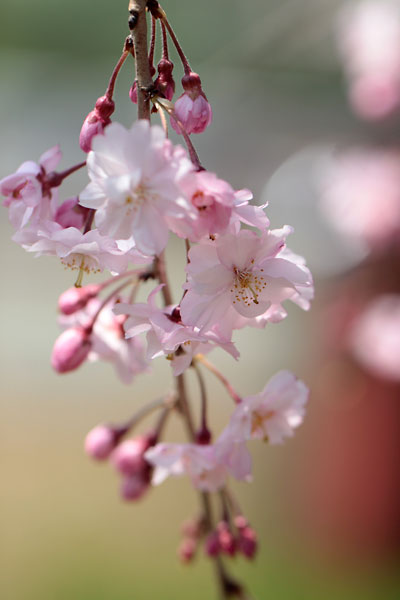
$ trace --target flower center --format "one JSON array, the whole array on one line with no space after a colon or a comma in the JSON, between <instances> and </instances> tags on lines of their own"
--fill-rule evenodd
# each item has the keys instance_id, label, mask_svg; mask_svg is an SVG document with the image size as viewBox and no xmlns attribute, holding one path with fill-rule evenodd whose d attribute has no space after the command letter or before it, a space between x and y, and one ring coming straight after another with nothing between
<instances>
[{"instance_id":1,"label":"flower center","mask_svg":"<svg viewBox=\"0 0 400 600\"><path fill-rule=\"evenodd\" d=\"M254 435L258 430L263 429L264 422L270 419L274 416L274 412L273 411L269 411L263 414L261 414L256 411L252 414L251 431Z\"/></svg>"},{"instance_id":2,"label":"flower center","mask_svg":"<svg viewBox=\"0 0 400 600\"><path fill-rule=\"evenodd\" d=\"M152 194L144 184L139 184L134 191L127 195L125 198L126 214L136 213L141 207L145 201L154 200L158 197L154 194Z\"/></svg>"},{"instance_id":3,"label":"flower center","mask_svg":"<svg viewBox=\"0 0 400 600\"><path fill-rule=\"evenodd\" d=\"M202 191L198 190L193 194L192 199L192 203L194 207L198 210L202 212L207 210L214 202L214 198L210 195L206 194Z\"/></svg>"},{"instance_id":4,"label":"flower center","mask_svg":"<svg viewBox=\"0 0 400 600\"><path fill-rule=\"evenodd\" d=\"M234 294L233 304L242 302L247 306L251 306L251 303L260 304L258 299L259 295L267 285L265 278L261 275L257 275L250 269L241 270L235 266L233 267L234 277L233 286L230 291ZM250 262L254 263L254 259Z\"/></svg>"}]
</instances>

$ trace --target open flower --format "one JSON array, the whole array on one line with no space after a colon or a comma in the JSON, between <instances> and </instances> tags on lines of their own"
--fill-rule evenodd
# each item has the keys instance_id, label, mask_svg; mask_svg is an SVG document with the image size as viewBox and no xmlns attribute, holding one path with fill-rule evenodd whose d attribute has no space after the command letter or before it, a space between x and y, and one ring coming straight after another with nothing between
<instances>
[{"instance_id":1,"label":"open flower","mask_svg":"<svg viewBox=\"0 0 400 600\"><path fill-rule=\"evenodd\" d=\"M103 135L97 136L93 139L92 148L87 160L88 170L91 181L80 196L80 203L86 207L96 209L95 222L101 233L117 239L133 239L138 249L146 254L158 254L165 248L168 238L168 226L165 220L167 216L181 217L188 209L188 204L178 185L179 178L194 168L182 146L173 146L165 136L162 128L150 125L147 121L142 120L135 123L129 131L117 123L113 123L106 128Z\"/></svg>"},{"instance_id":2,"label":"open flower","mask_svg":"<svg viewBox=\"0 0 400 600\"><path fill-rule=\"evenodd\" d=\"M265 440L273 444L282 443L285 438L293 435L293 430L302 423L309 392L305 384L288 371L281 371L272 377L261 393L244 398L237 407L232 416L224 435L229 435L240 442L252 438Z\"/></svg>"},{"instance_id":3,"label":"open flower","mask_svg":"<svg viewBox=\"0 0 400 600\"><path fill-rule=\"evenodd\" d=\"M254 232L245 230L223 236L214 241L205 241L191 249L187 268L188 280L184 287L187 291L181 303L182 322L207 330L219 322L224 333L228 327L234 328L243 326L243 318L250 319L263 315L273 306L276 310L285 299L298 300L303 291L312 288L312 279L309 271L302 262L293 260L291 254L284 254L286 236L291 232L291 228L286 227L281 230L270 230L259 236Z\"/></svg>"}]
</instances>

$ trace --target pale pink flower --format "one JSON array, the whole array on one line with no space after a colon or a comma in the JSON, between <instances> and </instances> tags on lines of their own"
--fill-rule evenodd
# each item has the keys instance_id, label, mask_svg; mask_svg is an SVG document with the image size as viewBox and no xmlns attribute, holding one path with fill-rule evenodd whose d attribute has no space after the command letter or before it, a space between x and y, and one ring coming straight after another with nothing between
<instances>
[{"instance_id":1,"label":"pale pink flower","mask_svg":"<svg viewBox=\"0 0 400 600\"><path fill-rule=\"evenodd\" d=\"M354 109L362 118L371 119L379 119L387 116L400 107L400 3L396 0L368 0L363 2L351 3L342 11L341 18L339 22L339 44L349 80L349 91L350 99Z\"/></svg>"},{"instance_id":2,"label":"pale pink flower","mask_svg":"<svg viewBox=\"0 0 400 600\"><path fill-rule=\"evenodd\" d=\"M249 481L251 474L251 461L247 463L249 468L245 471L237 466L235 461L225 462L229 452L225 450L223 454L219 453L218 441L213 445L185 444L161 443L150 449L145 453L145 457L155 468L152 484L156 485L160 484L169 476L178 476L186 474L191 478L194 487L203 491L215 492L225 485L229 473L240 480ZM242 453L247 453L247 449L242 443Z\"/></svg>"},{"instance_id":3,"label":"pale pink flower","mask_svg":"<svg viewBox=\"0 0 400 600\"><path fill-rule=\"evenodd\" d=\"M9 208L9 215L10 221L14 228L18 230L24 227L30 222L35 222L49 212L53 197L57 195L54 190L44 189L43 184L48 173L54 170L61 159L61 153L58 145L45 152L41 157L38 164L32 161L28 161L22 164L15 173L4 178L0 182L0 192L5 198L4 205Z\"/></svg>"},{"instance_id":4,"label":"pale pink flower","mask_svg":"<svg viewBox=\"0 0 400 600\"><path fill-rule=\"evenodd\" d=\"M330 161L321 175L322 200L321 207L332 225L341 233L347 236L350 241L375 249L382 249L394 242L399 244L400 226L400 154L393 151L383 150L358 150L345 153Z\"/></svg>"},{"instance_id":5,"label":"pale pink flower","mask_svg":"<svg viewBox=\"0 0 400 600\"><path fill-rule=\"evenodd\" d=\"M282 443L285 438L293 435L293 430L303 422L304 415L309 393L308 389L303 382L287 371L281 371L272 377L262 392L256 395L245 397L236 408L224 433L239 442L253 438L265 440L272 444Z\"/></svg>"},{"instance_id":6,"label":"pale pink flower","mask_svg":"<svg viewBox=\"0 0 400 600\"><path fill-rule=\"evenodd\" d=\"M224 334L230 328L243 327L243 318L251 320L266 313L272 307L279 307L285 299L298 300L304 290L312 287L312 280L310 272L301 261L294 261L291 254L284 254L286 236L292 231L288 226L280 230L270 230L259 236L253 231L243 230L235 234L228 234L219 238L215 241L205 241L191 248L189 255L190 262L187 267L188 280L184 287L187 291L181 303L182 322L206 330L219 323L220 329Z\"/></svg>"},{"instance_id":7,"label":"pale pink flower","mask_svg":"<svg viewBox=\"0 0 400 600\"><path fill-rule=\"evenodd\" d=\"M388 294L379 296L369 303L365 309L352 325L349 337L349 345L358 361L368 370L380 377L395 381L400 381L400 294Z\"/></svg>"},{"instance_id":8,"label":"pale pink flower","mask_svg":"<svg viewBox=\"0 0 400 600\"><path fill-rule=\"evenodd\" d=\"M181 146L174 146L166 139L164 131L159 126L152 126L144 119L135 123L129 131L116 122L108 126L103 135L94 138L92 149L87 158L89 176L91 181L80 196L80 203L86 207L96 209L95 221L100 233L119 239L133 239L138 250L151 255L158 254L165 248L168 238L168 226L165 220L167 216L182 217L188 209L188 204L178 185L179 179L194 167Z\"/></svg>"},{"instance_id":9,"label":"pale pink flower","mask_svg":"<svg viewBox=\"0 0 400 600\"><path fill-rule=\"evenodd\" d=\"M127 338L133 338L142 334L146 334L147 348L147 358L151 360L160 356L166 356L170 361L175 376L180 374L189 367L195 354L199 353L206 354L216 347L220 347L231 354L234 358L238 358L239 354L230 340L219 335L217 328L204 334L194 327L184 325L181 320L179 312L176 307L171 306L161 310L156 306L155 299L162 286L158 286L150 293L147 303L140 303L130 304L120 303L115 306L114 313L127 316L124 326Z\"/></svg>"},{"instance_id":10,"label":"pale pink flower","mask_svg":"<svg viewBox=\"0 0 400 600\"><path fill-rule=\"evenodd\" d=\"M188 134L195 133L201 133L211 124L212 118L212 109L202 89L199 75L193 72L182 77L182 85L185 91L175 102L174 109L176 117ZM181 135L181 129L179 125L171 115L171 124L174 130Z\"/></svg>"},{"instance_id":11,"label":"pale pink flower","mask_svg":"<svg viewBox=\"0 0 400 600\"><path fill-rule=\"evenodd\" d=\"M192 208L190 212L188 211L183 219L168 219L171 229L180 237L186 238L195 243L205 236L225 233L231 223L238 223L242 221L253 226L259 226L264 230L270 223L261 207L252 206L247 203L252 199L252 194L247 190L234 191L229 183L219 178L213 173L207 171L191 172L181 180L180 185Z\"/></svg>"},{"instance_id":12,"label":"pale pink flower","mask_svg":"<svg viewBox=\"0 0 400 600\"><path fill-rule=\"evenodd\" d=\"M96 273L107 269L115 273L120 273L126 270L131 262L138 264L148 263L150 259L136 252L134 248L128 251L120 249L118 242L108 237L101 235L98 230L92 230L84 233L73 227L64 229L53 223L48 223L48 229L30 230L19 232L12 238L29 252L35 252L36 256L49 255L58 256L63 264L73 269L82 269L87 273Z\"/></svg>"}]
</instances>

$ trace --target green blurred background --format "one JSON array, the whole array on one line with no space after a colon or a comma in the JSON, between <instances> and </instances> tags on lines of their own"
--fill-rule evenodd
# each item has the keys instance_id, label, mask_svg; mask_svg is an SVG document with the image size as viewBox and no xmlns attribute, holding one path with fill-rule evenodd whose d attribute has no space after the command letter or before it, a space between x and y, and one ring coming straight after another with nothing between
<instances>
[{"instance_id":1,"label":"green blurred background","mask_svg":"<svg viewBox=\"0 0 400 600\"><path fill-rule=\"evenodd\" d=\"M139 503L125 506L118 498L118 481L108 466L93 465L83 454L82 442L88 430L101 421L123 421L141 404L162 394L170 382L169 366L160 361L152 375L141 377L130 389L117 382L109 365L87 365L69 376L57 377L50 369L49 356L57 332L56 298L75 278L53 259L36 260L10 241L12 232L4 209L1 220L2 292L1 298L0 545L0 597L5 600L55 600L202 599L215 597L211 568L201 557L194 566L182 567L176 559L180 522L197 511L197 500L186 480L170 480ZM293 250L305 255L316 274L317 293L326 278L347 265L344 249L337 248L316 214L312 192L312 163L326 144L360 142L376 134L366 130L349 114L331 32L339 2L332 0L209 0L185 2L165 0L163 4L194 69L199 72L215 114L211 129L194 140L205 166L238 187L251 187L258 202L269 199L272 226L294 223ZM67 2L2 0L0 10L0 103L1 161L0 178L13 171L26 159L36 160L43 151L60 141L64 154L63 169L83 158L77 142L82 121L104 90L126 35L127 1ZM336 554L311 523L308 488L319 446L315 435L321 412L338 414L342 407L325 403L313 392L307 422L283 448L254 446L254 484L236 487L240 501L261 539L261 552L252 565L234 559L233 570L245 578L255 598L281 600L369 600L398 598L400 587L394 568L394 553ZM221 353L214 358L242 393L258 393L269 376L281 368L290 368L311 383L318 349L315 333L319 299L312 314L290 307L288 320L262 331L244 331L235 338L242 356L238 365ZM133 60L126 65L117 84L117 119L128 126L136 115L127 93L133 78ZM232 408L219 384L210 379L214 421L222 428ZM86 179L82 173L65 184L65 197L81 189ZM179 241L171 244L169 257L178 264L183 250ZM170 275L177 287L182 281L177 266L170 266ZM169 430L172 439L182 434L175 424ZM270 176L289 159L267 186Z\"/></svg>"}]
</instances>

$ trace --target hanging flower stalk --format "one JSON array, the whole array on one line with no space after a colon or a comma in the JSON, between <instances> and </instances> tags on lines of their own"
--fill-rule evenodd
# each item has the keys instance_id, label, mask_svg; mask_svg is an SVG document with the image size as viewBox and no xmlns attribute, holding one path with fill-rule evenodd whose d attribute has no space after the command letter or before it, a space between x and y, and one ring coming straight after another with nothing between
<instances>
[{"instance_id":1,"label":"hanging flower stalk","mask_svg":"<svg viewBox=\"0 0 400 600\"><path fill-rule=\"evenodd\" d=\"M150 371L153 359L168 359L174 381L165 396L142 405L124 424L98 424L86 437L85 450L94 460L109 461L121 477L121 496L128 501L138 501L168 477L186 475L200 496L199 514L184 526L179 554L183 562L191 562L202 547L215 566L221 597L249 598L244 586L229 574L224 560L239 553L250 560L257 552L257 536L229 488L230 477L245 482L251 481L251 460L247 442L258 438L270 444L282 443L302 421L309 390L287 370L276 374L258 395L242 396L205 356L220 347L238 361L240 355L232 340L233 332L246 326L263 329L267 323L280 321L287 316L283 303L290 300L307 311L313 292L311 275L302 258L290 252L285 242L292 228L271 229L263 207L253 204L250 190L234 190L229 183L203 167L189 136L203 132L211 124L212 112L198 76L191 68L163 9L155 0L132 0L129 4L129 33L105 93L84 120L79 142L88 160L59 173L55 170L62 157L58 146L43 154L38 163L26 162L13 174L0 181L0 188L15 232L13 239L30 253L57 256L63 264L77 271L76 285L61 294L59 302L61 334L54 344L51 362L57 372L66 373L81 367L86 361L103 360L112 363L120 379L128 385L139 374ZM138 107L138 119L129 130L110 119L114 111L113 92L120 69L130 56L135 58L136 76L129 94ZM209 417L206 373L218 378L234 404L232 415L223 432L215 432ZM168 281L164 252L171 234L180 237L186 258L186 283L172 294ZM59 201L59 190L64 179L86 165L89 183L76 197ZM167 42L174 44L183 66L183 94L173 103L175 87ZM201 396L200 419L196 419L184 376L191 368L196 374ZM188 439L181 443L166 440L166 426L174 414L183 421ZM110 271L112 275L100 283L83 285L85 273ZM168 119L186 146L174 145L168 138ZM157 33L162 37L162 54L156 70L153 65ZM143 419L154 420L146 434L134 431ZM147 300L138 301L137 296L145 285L148 290ZM147 44L149 13L152 21L150 49ZM162 126L150 123L151 112L159 116Z\"/></svg>"}]
</instances>

